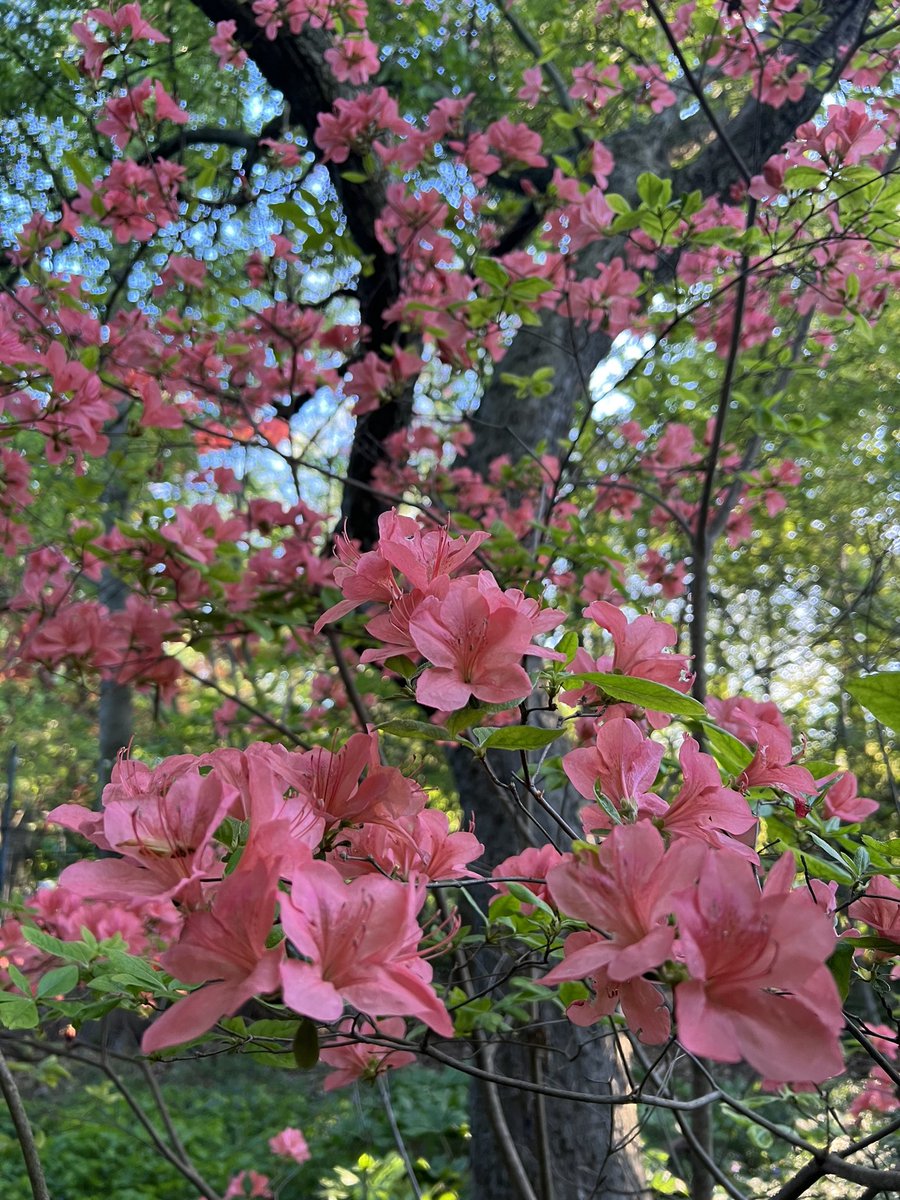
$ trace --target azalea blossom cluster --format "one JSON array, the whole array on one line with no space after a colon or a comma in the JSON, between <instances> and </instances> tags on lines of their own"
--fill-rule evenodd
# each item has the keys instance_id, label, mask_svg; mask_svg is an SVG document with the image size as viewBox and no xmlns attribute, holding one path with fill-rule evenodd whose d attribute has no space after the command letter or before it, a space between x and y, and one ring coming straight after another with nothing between
<instances>
[{"instance_id":1,"label":"azalea blossom cluster","mask_svg":"<svg viewBox=\"0 0 900 1200\"><path fill-rule=\"evenodd\" d=\"M666 745L656 737L672 715L604 697L603 678L652 687L661 704L690 688L689 661L674 652L675 630L645 614L630 622L618 607L596 601L585 610L586 635L599 628L613 636L611 656L548 651L533 641L557 626L564 615L499 584L486 570L460 575L485 543L485 535L458 536L391 511L382 517L379 545L363 554L342 538L335 575L344 597L320 616L319 628L366 605L368 633L390 640L362 656L380 664L405 656L414 668L416 700L455 713L477 705L515 706L535 685L524 664L542 654L569 689L560 693L594 726L594 745L568 750L561 763L576 792L591 802L581 812L585 840L565 854L550 846L528 849L493 868L497 883L524 876L538 902L555 907L563 957L543 978L549 983L584 981L591 997L568 1006L572 1021L588 1025L614 1013L619 1005L634 1034L650 1044L666 1041L672 1029L687 1050L721 1062L745 1060L771 1081L821 1081L841 1071L841 1000L826 963L836 946L834 886L793 887L795 860L785 853L765 873L754 845L757 819L747 797L784 796L802 817L819 789L807 769L791 761L790 736L775 706L739 698L718 703L716 717L757 744L741 774L729 780L692 736L682 738L676 767L658 780ZM93 842L106 856L67 867L58 892L100 916L115 905L130 943L191 990L160 1014L142 1037L148 1054L202 1036L256 996L328 1028L323 1058L335 1068L326 1087L404 1064L407 1022L420 1022L441 1038L453 1037L453 1022L436 985L430 958L446 953L455 934L426 903L430 883L477 878L483 848L472 832L452 830L445 812L429 806L421 786L384 761L377 732L352 734L340 748L289 749L268 743L166 759L155 768L121 757L103 796L102 812L63 804L49 818ZM875 878L872 899L858 900L850 912L889 940L898 938L889 881Z\"/></svg>"},{"instance_id":2,"label":"azalea blossom cluster","mask_svg":"<svg viewBox=\"0 0 900 1200\"><path fill-rule=\"evenodd\" d=\"M145 1053L195 1038L256 995L281 993L290 1010L315 1020L339 1021L347 1002L372 1015L416 1017L444 1036L452 1034L450 1019L431 986L431 967L419 951L424 935L416 919L425 901L425 881L435 877L466 877L468 862L482 851L473 834L450 831L446 813L425 809L425 795L417 784L379 762L376 734L357 734L339 750L290 751L267 744L165 760L156 769L122 758L104 792L102 813L64 804L50 818L84 836L112 856L73 864L62 873L60 886L85 899L117 904L178 931L158 960L167 971L186 984L206 984L166 1011L143 1036ZM229 830L247 828L237 853L227 840ZM277 910L284 939L268 946Z\"/></svg>"},{"instance_id":3,"label":"azalea blossom cluster","mask_svg":"<svg viewBox=\"0 0 900 1200\"><path fill-rule=\"evenodd\" d=\"M414 519L389 511L379 519L379 540L375 549L360 555L344 537L337 540L337 552L343 565L335 570L335 581L346 597L319 618L314 631L363 604L386 605L386 611L370 619L365 629L382 644L363 653L360 661L383 663L395 657L428 664L416 681L416 699L423 705L450 712L463 708L472 698L490 704L505 704L526 698L533 686L521 663L524 656L559 657L534 641L536 637L557 627L565 614L542 606L517 589L502 589L491 571L452 578L490 536L482 531L454 539L444 527L424 531ZM404 578L403 585L396 577L397 570Z\"/></svg>"},{"instance_id":4,"label":"azalea blossom cluster","mask_svg":"<svg viewBox=\"0 0 900 1200\"><path fill-rule=\"evenodd\" d=\"M184 152L208 123L152 74L152 47L170 41L131 3L91 9L72 31L102 153L68 161L75 183L55 211L33 213L7 251L20 276L0 301L0 410L4 432L40 443L46 463L91 486L124 431L156 439L192 438L202 464L140 521L71 521L65 551L31 529L40 472L15 442L0 449L0 546L25 565L8 605L16 628L6 648L8 670L84 674L173 697L183 673L176 650L212 628L224 642L251 645L269 605L292 614L285 652L317 646L321 631L359 609L367 643L343 665L373 664L400 694L489 764L486 727L530 721L524 705L537 686L563 743L561 773L582 802L570 849L534 845L502 863L485 863L476 829L456 829L415 780L386 762L392 746L373 728L309 749L262 743L115 767L99 812L62 804L51 819L92 842L103 857L74 864L0 928L1 967L12 988L38 983L56 961L26 938L29 925L64 940L115 936L177 983L142 1039L149 1054L207 1035L257 997L288 1022L317 1026L330 1089L401 1066L455 1027L447 990L457 921L439 915L429 889L490 878L500 895L528 880L518 912L544 930L543 983L583 985L567 1016L581 1026L621 1016L636 1037L727 1063L743 1060L772 1082L820 1082L841 1070L841 999L828 966L844 917L831 885L796 886L793 856L768 856L759 823L772 808L788 820L862 823L876 810L849 771L812 772L777 706L740 697L710 701L689 734L672 730L693 681L674 628L644 613L629 621L622 564L573 563L558 549L584 512L621 522L645 515L649 543L636 570L667 600L685 595L688 567L674 545L723 513L729 546L745 543L760 515L776 516L802 475L791 458L756 467L726 440L715 463L715 427L620 425L608 438L614 452L577 471L558 445L516 463L501 455L482 471L465 466L470 427L396 420L360 486L380 496L426 495L485 528L505 525L509 541L550 536L511 588L484 531L455 536L437 521L384 512L372 548L338 534L336 565L322 556L328 518L304 503L260 499L218 454L262 451L295 465L296 414L313 398L350 412L364 439L401 399L428 393L460 412L453 374L479 387L503 363L517 329L554 316L587 339L653 334L669 309L694 339L722 356L770 345L791 313L819 312L812 337L828 345L835 327L878 318L898 267L873 221L844 201L892 163L898 120L887 94L899 50L847 58L829 94L855 93L768 146L747 179L725 174L706 197L646 173L634 181L619 149L623 114L672 114L687 94L672 59L604 61L596 47L645 39L647 18L638 0L597 3L590 57L561 67L563 112L544 64L523 68L520 111L475 126L476 97L464 90L410 107L376 82L382 60L362 0L254 0L241 20L219 21L208 43L221 68L241 70L248 51L313 30L325 40L322 101L303 118L309 145L288 132L250 139L243 167ZM721 6L712 29L694 21L694 4L678 5L670 30L734 101L762 105L759 129L813 93L801 38L783 50L794 0ZM245 258L233 314L205 317L201 297L218 270L189 225L193 211L217 187L265 210L266 239ZM153 273L139 304L99 308L94 278L73 275L64 251L82 242L132 248ZM884 874L855 890L846 913L880 942L869 956L879 967L899 942L900 892ZM363 263L356 305L314 297L307 278L341 260ZM346 684L319 670L300 737L321 738L320 718L349 710ZM586 605L574 654L547 640L568 616L552 605L568 594ZM874 1068L853 1112L896 1104L885 1067ZM342 596L310 628L294 618L333 584ZM339 196L347 230L329 242L325 171ZM300 1131L285 1129L271 1149L300 1163L308 1152ZM758 303L739 314L731 281L752 275ZM523 398L555 387L539 373L504 383ZM98 598L110 574L132 589L121 609ZM216 714L221 732L245 721L235 693ZM267 1195L269 1181L251 1171L227 1193ZM706 512L697 497L710 460L720 469ZM616 697L615 680L644 684L647 703ZM505 207L518 205L529 231L511 242ZM765 46L753 32L757 17L768 22ZM716 752L722 733L736 763Z\"/></svg>"},{"instance_id":5,"label":"azalea blossom cluster","mask_svg":"<svg viewBox=\"0 0 900 1200\"><path fill-rule=\"evenodd\" d=\"M356 319L338 304L304 303L278 281L303 276L309 261L301 218L316 197L300 185L309 160L297 141L260 138L259 156L284 183L293 216L248 256L245 273L252 298L227 336L195 313L210 268L186 234L196 180L160 148L201 120L152 73L152 48L170 41L132 2L90 9L73 27L73 45L108 153L86 160L58 212L33 212L8 250L22 277L0 301L0 409L5 429L39 434L47 462L87 473L110 451L110 430L118 419L159 436L189 429L200 454L252 445L283 454L292 437L291 416L322 391L363 419L452 369L476 370L507 355L510 325L553 312L608 336L649 328L643 309L658 290L657 267L677 254L679 283L698 299L680 318L725 353L734 318L729 289L716 286L740 262L741 194L701 197L657 222L634 223L630 202L614 191L621 166L602 136L615 130L622 102L657 114L677 104L681 83L656 64L574 63L565 90L585 123L585 173L567 167L546 134L508 116L471 128L472 94L444 96L414 120L376 79L381 63L361 0L258 0L250 9L251 32L270 41L315 30L333 39L323 58L341 93L314 115L309 136L336 175L376 159L384 196L368 232L382 267L398 285L381 310ZM29 552L28 584L11 602L21 624L9 652L19 670L91 672L173 696L181 670L166 645L219 601L240 613L272 595L313 592L329 579L320 555L322 516L258 499L237 510L240 481L228 466L200 471L194 498L162 506L141 529L86 529L79 518L68 531L71 548L49 550L27 525L36 483L21 449L0 450L0 545L9 557ZM841 208L829 191L847 170L879 169L896 137L896 115L878 88L898 61L894 46L872 61L848 60L843 78L871 95L828 106L822 122L805 121L750 182L767 236L796 249L811 286L800 289L780 258L754 258L760 301L741 321L743 348L766 342L783 314L815 303L840 323L852 312L874 321L883 304L895 266L853 221L853 239L842 237ZM653 539L696 528L701 515L693 492L711 435L676 423L662 433L625 422L620 445L636 451L619 470L599 463L594 498L560 500L565 470L557 454L539 456L536 481L500 456L483 476L463 464L469 430L462 425L442 438L414 423L389 435L368 483L392 495L437 488L449 505L488 526L499 519L521 537L544 519L557 531L584 505L623 519L634 516L649 491L666 500L645 506ZM777 49L789 4L753 6L770 22L771 52L723 8L715 31L696 32L694 7L685 3L671 19L678 38L777 112L811 87L807 66ZM58 252L95 237L166 250L149 290L154 304L121 307L99 320L89 278L50 269ZM756 512L778 513L800 473L790 460L748 472L730 447L721 464L732 474L711 501L711 512L728 502L727 536L733 547L750 537ZM506 248L491 200L491 181L526 172L522 192L540 191L538 243ZM669 599L684 594L687 567L674 545L651 545L638 565L648 584ZM539 564L559 587L582 586L583 599L622 602L615 567L586 578L548 555ZM599 4L594 14L600 44L626 44L640 6ZM140 596L123 616L97 600L92 586L111 562ZM209 48L229 68L244 65L249 30L228 19L216 25ZM796 170L820 176L827 236L797 200ZM542 113L552 99L540 66L525 67L521 100ZM456 465L423 473L409 463L412 454L442 452L445 444L460 452ZM239 579L216 584L215 569L226 575L237 546L246 554ZM458 196L432 182L450 168L468 182ZM598 262L611 234L627 233L621 255ZM438 708L444 663L421 686ZM514 473L519 503L504 493Z\"/></svg>"}]
</instances>

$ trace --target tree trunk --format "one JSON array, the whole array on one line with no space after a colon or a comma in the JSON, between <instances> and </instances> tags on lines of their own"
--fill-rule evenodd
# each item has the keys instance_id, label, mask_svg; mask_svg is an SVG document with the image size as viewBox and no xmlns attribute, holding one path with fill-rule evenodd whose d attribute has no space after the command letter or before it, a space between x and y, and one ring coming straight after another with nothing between
<instances>
[{"instance_id":1,"label":"tree trunk","mask_svg":"<svg viewBox=\"0 0 900 1200\"><path fill-rule=\"evenodd\" d=\"M622 1200L642 1194L644 1181L635 1137L636 1113L632 1106L611 1106L548 1098L516 1089L490 1086L476 1079L471 1086L471 1155L473 1200L525 1200L507 1164L504 1136L507 1132L538 1200ZM541 1005L533 1025L495 1046L488 1065L497 1074L597 1096L629 1090L615 1042L604 1027L581 1029L571 1024L554 1005ZM485 845L488 862L497 863L529 844L540 845L549 839L540 832L550 822L540 811L529 810L530 819L467 750L458 750L451 755L451 764L466 819L474 818L477 835ZM478 992L499 972L498 956L487 949L474 965ZM510 751L491 755L491 769L495 777L505 782L519 766L518 756ZM477 914L468 912L466 921L477 922ZM499 1118L492 1101L497 1098L501 1111Z\"/></svg>"}]
</instances>

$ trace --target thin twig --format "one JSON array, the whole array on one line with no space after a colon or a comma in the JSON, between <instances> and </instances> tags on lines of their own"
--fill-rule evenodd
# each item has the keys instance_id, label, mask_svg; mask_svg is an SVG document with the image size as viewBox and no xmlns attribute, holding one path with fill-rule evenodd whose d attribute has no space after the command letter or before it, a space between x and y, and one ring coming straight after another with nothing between
<instances>
[{"instance_id":1,"label":"thin twig","mask_svg":"<svg viewBox=\"0 0 900 1200\"><path fill-rule=\"evenodd\" d=\"M340 677L344 685L348 698L361 727L363 733L367 733L372 723L371 718L359 692L342 650L339 636L333 628L329 627L326 634Z\"/></svg>"},{"instance_id":2,"label":"thin twig","mask_svg":"<svg viewBox=\"0 0 900 1200\"><path fill-rule=\"evenodd\" d=\"M702 85L696 78L688 64L672 29L662 12L656 0L647 0L648 5L669 44L691 90L717 136L746 183L750 184L752 173L728 135L708 101Z\"/></svg>"},{"instance_id":3,"label":"thin twig","mask_svg":"<svg viewBox=\"0 0 900 1200\"><path fill-rule=\"evenodd\" d=\"M34 1200L50 1200L50 1195L32 1129L13 1074L4 1055L0 1049L0 1087L10 1113L18 1142L21 1148Z\"/></svg>"},{"instance_id":4,"label":"thin twig","mask_svg":"<svg viewBox=\"0 0 900 1200\"><path fill-rule=\"evenodd\" d=\"M303 749L310 749L309 745L293 732L290 728L252 704L242 699L237 695L224 689L213 680L205 677L194 671L181 663L181 669L189 676L205 686L214 690L228 700L232 701L240 707L254 715L269 727L281 733L295 745Z\"/></svg>"},{"instance_id":5,"label":"thin twig","mask_svg":"<svg viewBox=\"0 0 900 1200\"><path fill-rule=\"evenodd\" d=\"M416 1200L422 1200L422 1193L393 1109L388 1081L384 1074L380 1074L377 1081L383 1105L398 1152L404 1164L409 1182Z\"/></svg>"}]
</instances>

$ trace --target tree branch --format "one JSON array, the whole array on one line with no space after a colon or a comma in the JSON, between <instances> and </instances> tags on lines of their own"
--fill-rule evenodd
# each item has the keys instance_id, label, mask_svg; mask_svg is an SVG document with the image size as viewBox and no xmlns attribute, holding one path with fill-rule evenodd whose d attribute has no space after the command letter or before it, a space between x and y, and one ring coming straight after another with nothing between
<instances>
[{"instance_id":1,"label":"tree branch","mask_svg":"<svg viewBox=\"0 0 900 1200\"><path fill-rule=\"evenodd\" d=\"M50 1200L42 1165L30 1123L14 1077L2 1050L0 1050L0 1089L6 1102L23 1156L34 1200Z\"/></svg>"}]
</instances>

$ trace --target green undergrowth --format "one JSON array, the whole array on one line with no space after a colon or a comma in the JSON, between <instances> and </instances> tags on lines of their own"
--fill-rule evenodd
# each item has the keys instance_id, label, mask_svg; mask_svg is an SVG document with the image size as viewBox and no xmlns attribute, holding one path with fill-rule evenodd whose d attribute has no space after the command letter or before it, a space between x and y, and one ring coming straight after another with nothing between
<instances>
[{"instance_id":1,"label":"green undergrowth","mask_svg":"<svg viewBox=\"0 0 900 1200\"><path fill-rule=\"evenodd\" d=\"M179 1135L197 1169L221 1195L237 1172L254 1170L268 1176L279 1200L409 1200L413 1193L392 1136L378 1088L365 1083L326 1095L321 1088L322 1072L274 1071L242 1058L224 1057L156 1066L157 1079ZM15 1063L18 1081L35 1131L53 1200L197 1200L197 1189L154 1150L124 1098L103 1074L82 1065L51 1058L36 1066ZM390 1081L391 1101L424 1197L428 1200L454 1200L465 1194L466 1144L466 1084L451 1072L413 1066L395 1074ZM0 1195L5 1200L30 1200L30 1189L8 1114L0 1110ZM287 1126L302 1129L311 1151L311 1160L301 1165L272 1155L267 1140ZM143 1108L160 1125L147 1084L139 1070L127 1064L121 1075Z\"/></svg>"}]
</instances>

